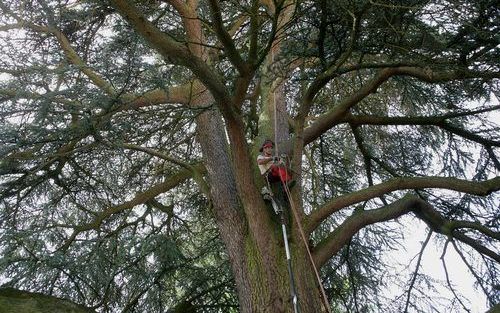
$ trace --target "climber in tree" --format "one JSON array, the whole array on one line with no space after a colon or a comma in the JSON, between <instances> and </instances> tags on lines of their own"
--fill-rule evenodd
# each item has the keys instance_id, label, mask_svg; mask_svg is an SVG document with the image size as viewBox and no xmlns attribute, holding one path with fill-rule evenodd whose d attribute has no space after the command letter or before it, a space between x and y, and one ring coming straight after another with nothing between
<instances>
[{"instance_id":1,"label":"climber in tree","mask_svg":"<svg viewBox=\"0 0 500 313\"><path fill-rule=\"evenodd\" d=\"M286 183L290 186L294 181L291 180L291 176L287 170L285 165L283 161L278 158L277 156L273 156L273 152L274 144L270 139L266 139L259 150L261 153L257 158L257 162L261 173L267 180L270 183L282 182Z\"/></svg>"}]
</instances>

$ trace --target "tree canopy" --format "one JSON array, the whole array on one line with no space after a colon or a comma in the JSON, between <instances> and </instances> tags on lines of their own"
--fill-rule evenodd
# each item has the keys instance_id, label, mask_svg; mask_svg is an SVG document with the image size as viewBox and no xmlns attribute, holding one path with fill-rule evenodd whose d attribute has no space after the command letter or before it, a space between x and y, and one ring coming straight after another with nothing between
<instances>
[{"instance_id":1,"label":"tree canopy","mask_svg":"<svg viewBox=\"0 0 500 313\"><path fill-rule=\"evenodd\" d=\"M431 240L445 253L454 248L475 279L472 283L486 296L489 308L499 304L500 175L499 144L500 15L498 1L370 0L241 1L197 0L130 1L2 0L0 22L0 273L8 286L66 298L101 312L289 312L288 283L277 219L258 192L265 184L254 161L265 138L276 141L277 154L287 153L297 185L291 193L288 224L302 312L314 312L320 308L307 251L320 271L330 310L337 312L415 312L471 310L469 301L456 292L444 258L436 261L446 274L446 282L419 273L422 254ZM409 222L427 229L420 252L401 275L393 275L387 257L405 250L401 233ZM439 299L423 291L441 285L450 290L450 298ZM388 288L399 292L387 296ZM302 243L301 228L308 245Z\"/></svg>"}]
</instances>

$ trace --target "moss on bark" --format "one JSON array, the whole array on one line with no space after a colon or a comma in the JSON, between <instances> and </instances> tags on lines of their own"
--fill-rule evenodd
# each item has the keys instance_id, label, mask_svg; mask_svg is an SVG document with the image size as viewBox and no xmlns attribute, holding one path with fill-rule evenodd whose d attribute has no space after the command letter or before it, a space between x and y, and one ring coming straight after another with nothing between
<instances>
[{"instance_id":1,"label":"moss on bark","mask_svg":"<svg viewBox=\"0 0 500 313\"><path fill-rule=\"evenodd\" d=\"M0 288L0 313L95 313L95 311L67 300L39 293L35 293L9 288Z\"/></svg>"}]
</instances>

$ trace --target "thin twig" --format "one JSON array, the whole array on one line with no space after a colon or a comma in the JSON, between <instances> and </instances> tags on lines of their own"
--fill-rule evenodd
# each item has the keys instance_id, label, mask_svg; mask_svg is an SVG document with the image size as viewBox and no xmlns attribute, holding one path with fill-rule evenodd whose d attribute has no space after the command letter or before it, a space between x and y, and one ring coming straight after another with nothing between
<instances>
[{"instance_id":1,"label":"thin twig","mask_svg":"<svg viewBox=\"0 0 500 313\"><path fill-rule=\"evenodd\" d=\"M407 293L407 298L404 311L405 313L408 312L408 307L410 302L411 292L414 286L416 279L417 278L419 269L421 265L421 261L422 259L423 253L432 236L433 232L434 231L430 230L429 231L425 240L421 248L417 262L416 268L413 274L413 276L409 287Z\"/></svg>"},{"instance_id":2,"label":"thin twig","mask_svg":"<svg viewBox=\"0 0 500 313\"><path fill-rule=\"evenodd\" d=\"M469 310L458 296L455 291L451 284L449 277L449 274L447 268L445 259L445 255L447 251L447 247L449 243L454 241L451 238L447 240L442 254L440 258L442 262L445 273L447 284L450 290L458 301L461 304L465 311L470 312L470 310Z\"/></svg>"}]
</instances>

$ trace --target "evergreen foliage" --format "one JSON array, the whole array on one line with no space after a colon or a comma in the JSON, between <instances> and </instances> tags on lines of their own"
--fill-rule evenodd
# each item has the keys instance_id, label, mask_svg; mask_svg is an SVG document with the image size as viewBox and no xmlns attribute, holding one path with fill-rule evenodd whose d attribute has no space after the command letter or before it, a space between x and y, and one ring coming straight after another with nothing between
<instances>
[{"instance_id":1,"label":"evergreen foliage","mask_svg":"<svg viewBox=\"0 0 500 313\"><path fill-rule=\"evenodd\" d=\"M250 197L264 185L253 162L263 139L283 132L280 148L293 158L293 170L300 185L292 192L334 312L427 312L431 309L457 312L471 307L463 295L455 293L452 283L421 274L415 259L401 276L392 275L388 255L405 249L402 236L405 223L421 223L432 234L422 239L422 253L430 240L444 252L455 248L476 280L472 283L486 296L489 308L499 304L499 163L500 129L498 121L500 23L498 1L345 0L267 1L139 1L1 0L0 5L0 276L4 285L66 298L101 312L251 312L242 302L245 287L240 278L239 253L249 267L267 256L258 245L260 233L279 237L279 228L259 214L262 200ZM296 259L305 259L295 222L290 222L292 241L297 251ZM442 286L452 291L451 297L439 299L425 289L439 291ZM227 181L214 170L216 161L227 166ZM234 229L234 241L246 248L236 252L226 229ZM222 200L226 193L235 197L234 208ZM208 142L223 143L221 150L207 149ZM243 216L241 226L230 221L231 214ZM285 121L282 129L272 123L277 118ZM265 269L249 269L247 273L267 273ZM257 292L248 297L259 304ZM400 293L389 296L386 291L396 289ZM272 111L277 104L286 109Z\"/></svg>"}]
</instances>

